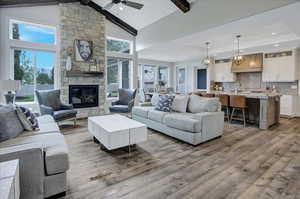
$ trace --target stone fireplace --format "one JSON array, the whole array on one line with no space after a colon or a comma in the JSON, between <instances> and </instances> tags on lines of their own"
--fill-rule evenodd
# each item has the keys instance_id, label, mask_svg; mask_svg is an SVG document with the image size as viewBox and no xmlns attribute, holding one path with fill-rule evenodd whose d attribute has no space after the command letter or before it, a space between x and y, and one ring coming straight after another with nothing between
<instances>
[{"instance_id":1,"label":"stone fireplace","mask_svg":"<svg viewBox=\"0 0 300 199\"><path fill-rule=\"evenodd\" d=\"M84 117L100 115L104 114L106 96L105 79L105 69L103 65L102 68L103 74L89 74L90 65L96 59L105 60L105 20L104 16L88 6L84 6L79 3L67 3L63 4L60 4L60 68L59 72L60 74L60 86L63 103L72 103L78 112L78 117ZM93 54L91 60L86 62L82 61L76 61L75 59L74 50L71 55L69 50L74 48L74 41L77 39L87 40L93 42L93 48L92 50ZM81 73L70 73L66 68L66 61L69 55L71 57L72 67L72 71L78 71ZM90 95L92 91L96 91L93 96Z\"/></svg>"}]
</instances>

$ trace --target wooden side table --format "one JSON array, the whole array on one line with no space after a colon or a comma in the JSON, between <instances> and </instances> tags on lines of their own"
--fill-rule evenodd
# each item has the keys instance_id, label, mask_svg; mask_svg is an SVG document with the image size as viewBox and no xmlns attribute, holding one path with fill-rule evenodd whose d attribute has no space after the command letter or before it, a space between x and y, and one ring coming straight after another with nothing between
<instances>
[{"instance_id":1,"label":"wooden side table","mask_svg":"<svg viewBox=\"0 0 300 199\"><path fill-rule=\"evenodd\" d=\"M19 160L10 160L12 161L0 162L0 199L19 199L20 195L20 191L19 172Z\"/></svg>"}]
</instances>

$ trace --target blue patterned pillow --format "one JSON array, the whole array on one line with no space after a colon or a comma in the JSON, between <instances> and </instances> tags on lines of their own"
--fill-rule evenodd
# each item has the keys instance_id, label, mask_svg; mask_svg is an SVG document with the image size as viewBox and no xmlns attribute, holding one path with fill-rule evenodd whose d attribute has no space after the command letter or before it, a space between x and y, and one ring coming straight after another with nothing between
<instances>
[{"instance_id":1,"label":"blue patterned pillow","mask_svg":"<svg viewBox=\"0 0 300 199\"><path fill-rule=\"evenodd\" d=\"M20 106L16 106L16 108L17 114L24 127L24 129L29 131L38 129L39 128L37 119L36 118L34 114L27 108Z\"/></svg>"},{"instance_id":2,"label":"blue patterned pillow","mask_svg":"<svg viewBox=\"0 0 300 199\"><path fill-rule=\"evenodd\" d=\"M165 112L171 112L172 108L171 109L174 98L174 96L167 95L163 95L161 96L160 96L159 100L155 108L157 110Z\"/></svg>"}]
</instances>

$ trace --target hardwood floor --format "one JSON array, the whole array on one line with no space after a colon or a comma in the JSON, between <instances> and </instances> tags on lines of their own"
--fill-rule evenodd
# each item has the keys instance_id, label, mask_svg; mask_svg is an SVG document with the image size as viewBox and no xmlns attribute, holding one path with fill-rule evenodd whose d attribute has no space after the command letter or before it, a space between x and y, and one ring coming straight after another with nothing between
<instances>
[{"instance_id":1,"label":"hardwood floor","mask_svg":"<svg viewBox=\"0 0 300 199\"><path fill-rule=\"evenodd\" d=\"M244 128L240 125L226 125L223 137L194 147L154 131L149 130L149 140L137 146L130 158L126 150L122 149L107 153L101 150L99 145L93 142L92 137L87 133L87 121L79 121L79 127L75 129L71 127L62 128L70 150L70 169L68 173L68 189L66 199L113 199L117 198L128 199L181 199L185 198L214 199L300 199L300 119L281 119L279 125L266 132L253 127Z\"/></svg>"}]
</instances>

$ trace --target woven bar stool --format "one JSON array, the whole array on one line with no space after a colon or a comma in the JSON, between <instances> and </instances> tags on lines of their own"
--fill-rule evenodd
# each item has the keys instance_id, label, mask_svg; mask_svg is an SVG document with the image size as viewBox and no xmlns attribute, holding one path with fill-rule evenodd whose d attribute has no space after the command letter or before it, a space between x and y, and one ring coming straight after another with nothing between
<instances>
[{"instance_id":1,"label":"woven bar stool","mask_svg":"<svg viewBox=\"0 0 300 199\"><path fill-rule=\"evenodd\" d=\"M246 102L246 98L245 96L235 95L230 95L230 99L229 102L230 106L232 109L231 117L230 121L232 122L232 120L239 120L244 122L244 128L246 125L246 121L245 112L248 107L247 108ZM234 113L237 109L238 110L242 112L243 116L242 118L236 117L234 117Z\"/></svg>"},{"instance_id":2,"label":"woven bar stool","mask_svg":"<svg viewBox=\"0 0 300 199\"><path fill-rule=\"evenodd\" d=\"M215 96L215 94L211 93L201 93L202 98L203 97L214 98Z\"/></svg>"}]
</instances>

